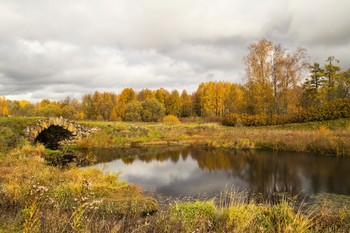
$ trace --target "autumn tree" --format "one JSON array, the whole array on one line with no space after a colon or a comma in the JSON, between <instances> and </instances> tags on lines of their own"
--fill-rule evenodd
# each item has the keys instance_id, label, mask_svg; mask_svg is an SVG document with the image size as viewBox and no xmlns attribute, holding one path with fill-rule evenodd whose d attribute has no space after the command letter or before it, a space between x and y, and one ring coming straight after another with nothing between
<instances>
[{"instance_id":1,"label":"autumn tree","mask_svg":"<svg viewBox=\"0 0 350 233\"><path fill-rule=\"evenodd\" d=\"M225 109L227 109L227 113L236 113L240 114L245 112L246 101L244 95L244 90L242 86L237 84L232 84L230 88L229 94L225 101Z\"/></svg>"},{"instance_id":2,"label":"autumn tree","mask_svg":"<svg viewBox=\"0 0 350 233\"><path fill-rule=\"evenodd\" d=\"M179 116L182 105L181 99L178 91L177 90L173 90L170 95L168 99L167 99L165 103L166 114L168 115L172 115Z\"/></svg>"},{"instance_id":3,"label":"autumn tree","mask_svg":"<svg viewBox=\"0 0 350 233\"><path fill-rule=\"evenodd\" d=\"M131 102L137 100L137 97L135 91L131 88L125 88L121 93L118 98L118 102L117 104L112 111L116 113L118 119L122 119L124 114L125 108L126 110L126 105Z\"/></svg>"},{"instance_id":4,"label":"autumn tree","mask_svg":"<svg viewBox=\"0 0 350 233\"><path fill-rule=\"evenodd\" d=\"M147 99L150 99L155 97L154 92L148 89L143 89L138 93L137 98L138 101L143 101Z\"/></svg>"},{"instance_id":5,"label":"autumn tree","mask_svg":"<svg viewBox=\"0 0 350 233\"><path fill-rule=\"evenodd\" d=\"M231 83L219 81L220 82L216 82L210 81L212 82L202 83L200 84L197 90L195 98L195 108L200 110L200 116L219 116L219 117L223 116L226 111L226 106L225 102L230 94L231 87Z\"/></svg>"},{"instance_id":6,"label":"autumn tree","mask_svg":"<svg viewBox=\"0 0 350 233\"><path fill-rule=\"evenodd\" d=\"M277 110L277 114L287 114L299 111L298 110L298 106L301 96L301 88L300 83L305 74L308 67L308 63L307 59L306 50L299 47L295 52L287 52L285 58L284 56L283 70L278 91L280 101Z\"/></svg>"},{"instance_id":7,"label":"autumn tree","mask_svg":"<svg viewBox=\"0 0 350 233\"><path fill-rule=\"evenodd\" d=\"M183 117L188 117L192 116L192 96L188 94L186 90L183 90L181 94L181 100L182 104L180 112L180 116Z\"/></svg>"},{"instance_id":8,"label":"autumn tree","mask_svg":"<svg viewBox=\"0 0 350 233\"><path fill-rule=\"evenodd\" d=\"M246 66L246 73L247 81L246 86L247 109L252 114L287 114L297 110L298 105L301 93L299 84L307 69L307 57L305 49L299 48L294 52L289 51L280 45L275 45L270 41L263 39L255 43L250 45L248 54L244 59Z\"/></svg>"},{"instance_id":9,"label":"autumn tree","mask_svg":"<svg viewBox=\"0 0 350 233\"><path fill-rule=\"evenodd\" d=\"M92 119L93 113L92 99L92 95L90 94L85 94L82 98L82 109L84 113L84 118L87 119Z\"/></svg>"},{"instance_id":10,"label":"autumn tree","mask_svg":"<svg viewBox=\"0 0 350 233\"><path fill-rule=\"evenodd\" d=\"M155 91L155 98L161 103L165 106L170 96L170 94L166 89L162 88L161 88Z\"/></svg>"},{"instance_id":11,"label":"autumn tree","mask_svg":"<svg viewBox=\"0 0 350 233\"><path fill-rule=\"evenodd\" d=\"M10 115L15 116L33 116L35 113L35 109L33 104L26 100L19 100L21 101L15 100L7 100L8 110Z\"/></svg>"},{"instance_id":12,"label":"autumn tree","mask_svg":"<svg viewBox=\"0 0 350 233\"><path fill-rule=\"evenodd\" d=\"M256 43L251 44L248 48L250 52L244 58L244 62L246 66L246 75L247 81L246 86L248 90L246 93L247 102L249 103L248 109L251 114L268 114L272 112L273 104L273 93L272 84L270 78L272 61L271 60L271 55L274 47L272 42L266 39L262 39Z\"/></svg>"},{"instance_id":13,"label":"autumn tree","mask_svg":"<svg viewBox=\"0 0 350 233\"><path fill-rule=\"evenodd\" d=\"M0 97L0 116L7 116L9 115L9 111L6 98L4 97Z\"/></svg>"},{"instance_id":14,"label":"autumn tree","mask_svg":"<svg viewBox=\"0 0 350 233\"><path fill-rule=\"evenodd\" d=\"M103 96L101 92L95 91L95 92L92 96L92 114L91 119L96 120L103 120L102 112L103 102Z\"/></svg>"},{"instance_id":15,"label":"autumn tree","mask_svg":"<svg viewBox=\"0 0 350 233\"><path fill-rule=\"evenodd\" d=\"M61 111L60 104L54 101L50 101L49 99L43 99L42 101L37 104L36 103L35 115L39 116L50 117L56 117L61 115Z\"/></svg>"}]
</instances>

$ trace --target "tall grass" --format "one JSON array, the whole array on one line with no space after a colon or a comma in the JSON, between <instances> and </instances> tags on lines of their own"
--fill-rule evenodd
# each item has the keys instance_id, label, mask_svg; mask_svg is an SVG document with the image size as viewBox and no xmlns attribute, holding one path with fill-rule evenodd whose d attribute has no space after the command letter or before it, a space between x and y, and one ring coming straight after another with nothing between
<instances>
[{"instance_id":1,"label":"tall grass","mask_svg":"<svg viewBox=\"0 0 350 233\"><path fill-rule=\"evenodd\" d=\"M331 198L318 198L314 205L302 205L291 198L281 198L273 203L261 201L242 191L230 190L213 199L207 200L175 200L159 208L155 199L143 195L138 187L118 181L118 174L107 174L95 169L82 169L73 168L62 170L56 167L48 166L42 158L45 150L42 146L33 147L28 144L20 148L0 156L0 231L9 232L174 232L341 232L348 232L350 228L350 211L347 204L327 204Z\"/></svg>"},{"instance_id":2,"label":"tall grass","mask_svg":"<svg viewBox=\"0 0 350 233\"><path fill-rule=\"evenodd\" d=\"M11 225L7 217L0 217L0 226L8 225L15 229L20 229L24 232L76 232L86 228L99 232L106 231L113 226L118 219L128 216L136 216L151 213L157 210L157 202L152 197L144 196L140 188L118 181L118 174L103 173L96 169L87 169L83 170L76 168L64 170L46 165L43 159L45 149L41 146L35 147L26 144L23 148L14 150L7 154L1 154L0 159L0 216L12 216L14 220Z\"/></svg>"}]
</instances>

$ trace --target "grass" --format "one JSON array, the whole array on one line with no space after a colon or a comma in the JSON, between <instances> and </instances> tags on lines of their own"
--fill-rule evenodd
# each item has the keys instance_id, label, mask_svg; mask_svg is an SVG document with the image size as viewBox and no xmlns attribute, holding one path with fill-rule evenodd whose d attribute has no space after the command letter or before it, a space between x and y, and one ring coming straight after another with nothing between
<instances>
[{"instance_id":1,"label":"grass","mask_svg":"<svg viewBox=\"0 0 350 233\"><path fill-rule=\"evenodd\" d=\"M97 134L78 142L78 147L83 148L102 148L125 147L159 145L191 145L211 149L216 149L220 148L244 150L262 150L285 151L344 156L350 156L350 119L340 119L331 121L306 123L259 127L229 127L223 126L217 123L181 123L175 124L153 123L86 122L80 122L91 127L97 127L101 129Z\"/></svg>"},{"instance_id":2,"label":"grass","mask_svg":"<svg viewBox=\"0 0 350 233\"><path fill-rule=\"evenodd\" d=\"M110 230L118 220L126 216L139 216L151 213L158 209L156 200L143 194L140 188L118 181L118 174L103 173L96 169L83 169L73 168L65 170L47 165L43 159L45 149L41 146L36 147L25 145L20 149L15 149L7 154L2 154L0 160L0 213L0 226L7 226L6 230L29 232L67 232L78 231L88 228L98 232L102 232Z\"/></svg>"},{"instance_id":3,"label":"grass","mask_svg":"<svg viewBox=\"0 0 350 233\"><path fill-rule=\"evenodd\" d=\"M29 146L22 137L25 126L32 123L37 119L29 119L0 118L0 123L2 150L0 154L0 232L350 232L350 213L348 197L329 195L321 195L314 197L314 204L299 204L293 199L284 198L273 204L248 198L244 192L229 191L211 200L196 200L192 201L176 200L162 206L154 198L144 195L139 187L119 181L118 174L104 173L95 169L80 169L73 167L63 169L49 165L43 158L57 152L45 150L42 146ZM109 148L113 147L121 149L154 145L189 144L210 149L221 148L247 150L258 149L265 149L281 151L296 151L349 156L350 138L349 118L334 121L262 127L225 127L215 123L189 123L183 124L88 122L79 123L100 128L96 134L77 143L77 148Z\"/></svg>"}]
</instances>

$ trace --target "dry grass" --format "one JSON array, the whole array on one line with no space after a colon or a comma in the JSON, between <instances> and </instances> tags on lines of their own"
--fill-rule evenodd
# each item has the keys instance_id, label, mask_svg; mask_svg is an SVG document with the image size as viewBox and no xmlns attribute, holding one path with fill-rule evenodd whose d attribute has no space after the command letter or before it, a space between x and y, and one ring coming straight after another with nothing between
<instances>
[{"instance_id":1,"label":"dry grass","mask_svg":"<svg viewBox=\"0 0 350 233\"><path fill-rule=\"evenodd\" d=\"M144 196L139 188L118 181L118 174L105 174L96 169L87 169L83 170L76 168L64 170L46 165L42 158L44 151L43 147L34 147L27 145L20 149L16 149L5 155L1 155L0 172L0 194L1 198L0 205L1 216L11 216L15 220L10 226L15 229L20 229L24 232L64 232L79 231L84 228L94 229L98 232L113 227L116 221L126 216L138 216L157 211L157 202L151 197ZM10 220L2 218L1 221L7 222Z\"/></svg>"},{"instance_id":2,"label":"dry grass","mask_svg":"<svg viewBox=\"0 0 350 233\"><path fill-rule=\"evenodd\" d=\"M335 232L348 232L350 228L350 212L347 205L337 205L327 202L330 198L319 199L315 206L307 207L296 203L293 199L281 198L273 204L261 202L242 191L230 190L213 199L201 201L197 200L190 201L186 200L173 201L159 209L157 203L153 198L144 196L139 188L118 181L118 174L106 174L94 169L83 170L75 168L63 170L46 165L42 158L45 148L26 145L22 148L13 150L6 155L2 154L0 158L0 232Z\"/></svg>"},{"instance_id":3,"label":"dry grass","mask_svg":"<svg viewBox=\"0 0 350 233\"><path fill-rule=\"evenodd\" d=\"M78 147L127 147L135 145L139 147L153 145L168 145L179 144L192 145L209 149L225 148L229 149L248 150L256 149L261 150L287 151L298 152L306 152L318 154L327 154L343 156L350 156L350 134L349 119L342 119L340 120L300 124L294 124L279 126L253 127L226 127L216 123L183 123L170 125L161 123L111 123L95 122L85 123L91 126L98 126L104 131L93 138L84 140L78 143Z\"/></svg>"}]
</instances>

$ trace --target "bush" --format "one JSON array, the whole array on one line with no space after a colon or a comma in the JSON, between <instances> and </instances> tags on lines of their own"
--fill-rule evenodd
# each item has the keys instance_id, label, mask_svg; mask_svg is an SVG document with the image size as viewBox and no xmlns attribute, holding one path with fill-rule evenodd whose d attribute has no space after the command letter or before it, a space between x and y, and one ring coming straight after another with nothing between
<instances>
[{"instance_id":1,"label":"bush","mask_svg":"<svg viewBox=\"0 0 350 233\"><path fill-rule=\"evenodd\" d=\"M290 115L261 115L229 114L223 119L222 124L228 126L237 126L241 125L248 126L259 126L272 125L294 123L301 123L313 121L319 121L332 120L342 118L346 118L350 117L350 99L335 99L328 102L321 106L317 106L309 108L310 109L303 110L296 114Z\"/></svg>"},{"instance_id":2,"label":"bush","mask_svg":"<svg viewBox=\"0 0 350 233\"><path fill-rule=\"evenodd\" d=\"M180 121L176 116L172 115L168 115L162 118L164 119L162 121L165 123L180 123Z\"/></svg>"}]
</instances>

